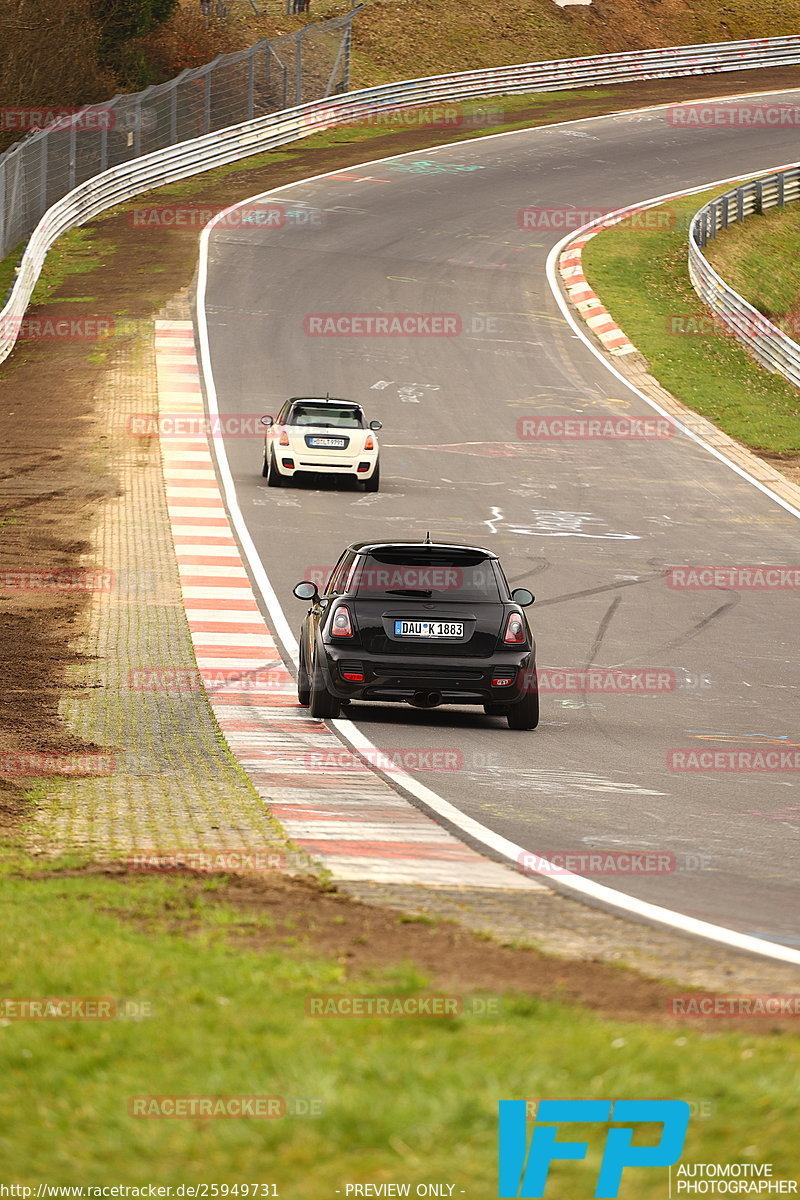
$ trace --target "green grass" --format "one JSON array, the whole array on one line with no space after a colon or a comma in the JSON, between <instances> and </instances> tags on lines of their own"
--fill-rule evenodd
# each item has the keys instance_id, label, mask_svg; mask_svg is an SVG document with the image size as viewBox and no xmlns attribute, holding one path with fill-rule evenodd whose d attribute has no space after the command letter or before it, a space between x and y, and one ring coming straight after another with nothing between
<instances>
[{"instance_id":1,"label":"green grass","mask_svg":"<svg viewBox=\"0 0 800 1200\"><path fill-rule=\"evenodd\" d=\"M773 209L761 216L754 216L732 226L708 244L706 256L723 278L755 307L772 319L798 312L800 305L800 205L791 204L784 209ZM796 325L791 335L797 339L798 331Z\"/></svg>"},{"instance_id":2,"label":"green grass","mask_svg":"<svg viewBox=\"0 0 800 1200\"><path fill-rule=\"evenodd\" d=\"M15 276L15 270L22 256L26 243L23 242L13 249L0 263L0 308L4 303L10 289Z\"/></svg>"},{"instance_id":3,"label":"green grass","mask_svg":"<svg viewBox=\"0 0 800 1200\"><path fill-rule=\"evenodd\" d=\"M219 905L212 880L200 892L184 878L143 877L125 882L98 876L4 877L0 996L96 996L148 1003L153 1016L100 1022L0 1021L0 1159L5 1179L30 1182L276 1182L285 1197L333 1196L343 1182L447 1180L482 1198L495 1195L497 1103L501 1097L676 1097L713 1106L713 1117L691 1122L685 1160L748 1158L775 1162L776 1174L791 1173L800 1108L792 1056L797 1039L629 1025L526 996L505 996L499 1016L413 1019L324 1019L305 1016L305 998L313 992L417 993L427 984L411 963L373 974L366 983L345 981L342 964L296 949L235 949L235 940L269 925L268 919ZM321 1103L324 1110L317 1118L198 1120L141 1120L128 1115L128 1098L135 1095L240 1095L298 1096ZM592 1193L599 1152L594 1131L586 1130L593 1147L588 1163L556 1169L552 1200ZM655 1200L664 1196L663 1171L631 1172L620 1193L622 1200Z\"/></svg>"},{"instance_id":4,"label":"green grass","mask_svg":"<svg viewBox=\"0 0 800 1200\"><path fill-rule=\"evenodd\" d=\"M60 237L48 253L31 299L31 304L43 304L50 300L71 276L90 273L102 265L105 251L108 247L92 228L78 228L69 231ZM92 296L61 296L58 303L72 302L83 303L93 300Z\"/></svg>"},{"instance_id":5,"label":"green grass","mask_svg":"<svg viewBox=\"0 0 800 1200\"><path fill-rule=\"evenodd\" d=\"M617 322L649 362L651 372L670 392L735 438L755 450L778 454L800 451L800 394L781 378L762 369L733 338L713 333L702 335L675 334L673 319L708 314L689 282L687 266L687 221L707 200L727 189L721 188L665 204L674 218L674 228L635 229L623 225L603 231L584 247L583 260L587 277Z\"/></svg>"}]
</instances>

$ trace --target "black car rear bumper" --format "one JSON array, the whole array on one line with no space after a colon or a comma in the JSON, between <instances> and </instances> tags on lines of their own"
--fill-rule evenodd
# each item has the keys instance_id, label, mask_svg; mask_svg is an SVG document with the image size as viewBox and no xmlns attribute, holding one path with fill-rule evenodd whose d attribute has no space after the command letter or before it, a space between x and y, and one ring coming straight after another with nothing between
<instances>
[{"instance_id":1,"label":"black car rear bumper","mask_svg":"<svg viewBox=\"0 0 800 1200\"><path fill-rule=\"evenodd\" d=\"M490 658L449 658L445 661L432 656L407 656L393 661L390 657L369 655L357 650L325 644L323 662L328 690L341 699L392 702L410 701L424 693L436 693L441 697L436 703L453 704L505 704L517 702L529 691L536 690L535 658L532 650L500 652ZM359 676L363 679L347 679L344 675Z\"/></svg>"}]
</instances>

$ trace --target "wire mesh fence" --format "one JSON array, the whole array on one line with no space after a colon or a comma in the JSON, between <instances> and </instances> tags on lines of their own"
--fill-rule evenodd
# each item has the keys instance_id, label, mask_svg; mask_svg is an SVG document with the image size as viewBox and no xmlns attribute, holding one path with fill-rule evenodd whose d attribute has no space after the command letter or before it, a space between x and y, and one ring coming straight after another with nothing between
<instances>
[{"instance_id":1,"label":"wire mesh fence","mask_svg":"<svg viewBox=\"0 0 800 1200\"><path fill-rule=\"evenodd\" d=\"M358 7L343 15L273 39L266 39L245 50L221 56L205 66L185 71L173 80L138 93L120 95L105 103L70 112L14 109L18 128L29 128L27 135L0 156L0 259L27 239L47 209L73 188L101 172L172 145L208 134L288 107L346 92L349 85L351 26Z\"/></svg>"}]
</instances>

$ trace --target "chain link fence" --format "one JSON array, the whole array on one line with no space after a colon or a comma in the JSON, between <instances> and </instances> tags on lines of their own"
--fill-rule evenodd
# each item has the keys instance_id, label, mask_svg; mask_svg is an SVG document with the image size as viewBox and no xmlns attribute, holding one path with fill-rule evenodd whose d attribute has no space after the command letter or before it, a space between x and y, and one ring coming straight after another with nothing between
<instances>
[{"instance_id":1,"label":"chain link fence","mask_svg":"<svg viewBox=\"0 0 800 1200\"><path fill-rule=\"evenodd\" d=\"M307 102L346 92L349 86L352 20L360 10L360 5L342 16L276 38L264 40L243 51L223 55L203 67L185 71L175 79L134 94L119 95L107 102L62 115L32 110L13 110L18 124L42 124L0 156L0 260L28 238L47 209L73 188L102 172L163 148Z\"/></svg>"}]
</instances>

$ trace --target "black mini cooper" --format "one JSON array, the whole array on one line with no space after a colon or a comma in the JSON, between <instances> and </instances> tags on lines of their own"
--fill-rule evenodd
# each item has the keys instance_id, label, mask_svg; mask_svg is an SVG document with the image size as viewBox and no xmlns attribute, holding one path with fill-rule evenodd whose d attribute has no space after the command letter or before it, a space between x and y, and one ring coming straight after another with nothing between
<instances>
[{"instance_id":1,"label":"black mini cooper","mask_svg":"<svg viewBox=\"0 0 800 1200\"><path fill-rule=\"evenodd\" d=\"M297 598L312 601L300 634L298 698L315 718L332 718L339 715L341 705L350 701L407 702L421 709L446 704L479 704L489 716L506 716L510 729L529 730L538 726L539 710L534 641L522 608L534 603L532 592L522 588L511 591L495 553L481 547L432 543L391 542L353 544L343 552L321 596L315 584L304 580L293 589Z\"/></svg>"}]
</instances>

